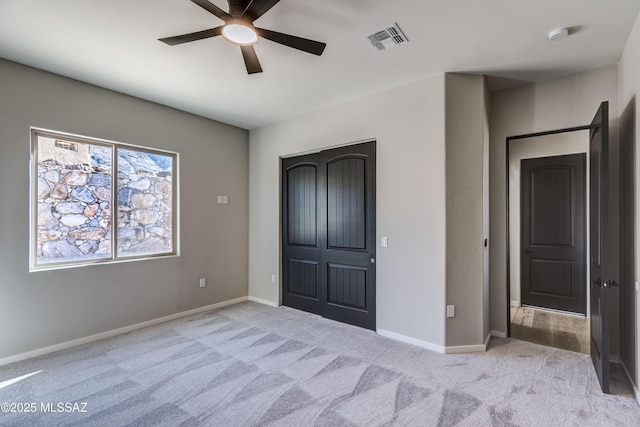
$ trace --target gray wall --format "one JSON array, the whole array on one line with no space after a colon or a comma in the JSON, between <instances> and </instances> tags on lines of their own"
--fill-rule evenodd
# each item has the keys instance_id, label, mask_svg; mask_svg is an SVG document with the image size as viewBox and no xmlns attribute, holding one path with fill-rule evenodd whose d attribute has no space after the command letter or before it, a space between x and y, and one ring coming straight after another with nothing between
<instances>
[{"instance_id":1,"label":"gray wall","mask_svg":"<svg viewBox=\"0 0 640 427\"><path fill-rule=\"evenodd\" d=\"M634 207L633 213L629 219L629 212L623 211L627 220L627 232L631 233L632 237L625 235L622 241L627 245L635 249L631 259L625 258L623 265L624 270L621 278L625 281L621 284L624 293L621 299L625 305L624 316L621 321L625 326L622 331L621 359L637 388L639 381L638 375L640 362L640 341L637 336L640 329L640 317L637 312L640 304L640 294L635 288L640 276L640 152L637 146L640 133L640 108L636 105L640 96L640 14L638 16L623 52L619 66L619 85L620 89L619 110L621 114L621 144L624 155L634 150L634 163L623 162L623 166L632 167L635 163L635 181L632 192L634 196L633 200L625 202ZM630 231L628 226L629 221L635 225ZM636 284L630 283L635 280Z\"/></svg>"},{"instance_id":2,"label":"gray wall","mask_svg":"<svg viewBox=\"0 0 640 427\"><path fill-rule=\"evenodd\" d=\"M446 347L483 344L489 332L485 325L485 313L488 318L489 308L486 303L483 277L484 203L484 138L486 125L485 90L484 77L458 74L446 74L445 84L446 140L446 303L455 305L455 317L446 319Z\"/></svg>"},{"instance_id":3,"label":"gray wall","mask_svg":"<svg viewBox=\"0 0 640 427\"><path fill-rule=\"evenodd\" d=\"M6 61L0 59L0 149L0 296L0 359L44 347L247 295L248 223L248 133L244 130ZM181 256L177 257L28 273L30 126L38 127L173 151L180 153L180 230ZM229 205L216 205L216 195L229 195ZM197 285L200 277L207 277L207 287L202 289Z\"/></svg>"},{"instance_id":4,"label":"gray wall","mask_svg":"<svg viewBox=\"0 0 640 427\"><path fill-rule=\"evenodd\" d=\"M489 89L485 78L484 91L483 126L483 237L487 242L483 249L483 305L484 309L483 318L483 336L488 336L491 332L490 277L490 249L491 241L489 240L490 234L490 101L491 97Z\"/></svg>"},{"instance_id":5,"label":"gray wall","mask_svg":"<svg viewBox=\"0 0 640 427\"><path fill-rule=\"evenodd\" d=\"M440 74L426 79L290 120L250 131L250 248L249 295L275 304L280 301L280 285L271 283L271 276L280 272L280 204L279 157L371 139L377 140L377 259L376 263L377 287L377 329L443 352L445 343L445 150L444 75ZM379 247L380 236L388 236L388 248Z\"/></svg>"},{"instance_id":6,"label":"gray wall","mask_svg":"<svg viewBox=\"0 0 640 427\"><path fill-rule=\"evenodd\" d=\"M250 131L250 256L249 293L251 297L274 303L280 302L280 285L271 283L271 276L280 272L280 235L279 158L338 145L372 139L377 141L377 245L381 236L387 236L389 247L377 249L377 327L379 333L442 351L465 351L449 347L482 345L489 332L488 281L483 281L483 192L484 163L488 162L488 143L488 128L484 77L448 74L437 76L323 110L316 113ZM457 317L445 320L445 304L456 304Z\"/></svg>"}]
</instances>

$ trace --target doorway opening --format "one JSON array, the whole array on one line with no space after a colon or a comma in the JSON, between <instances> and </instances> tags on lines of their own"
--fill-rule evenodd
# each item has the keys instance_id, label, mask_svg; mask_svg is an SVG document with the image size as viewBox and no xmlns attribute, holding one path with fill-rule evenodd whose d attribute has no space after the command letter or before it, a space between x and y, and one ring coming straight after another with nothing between
<instances>
[{"instance_id":1,"label":"doorway opening","mask_svg":"<svg viewBox=\"0 0 640 427\"><path fill-rule=\"evenodd\" d=\"M588 239L589 207L587 194L588 176L589 126L512 137L507 140L508 223L508 320L509 336L553 347L590 354L589 304Z\"/></svg>"},{"instance_id":2,"label":"doorway opening","mask_svg":"<svg viewBox=\"0 0 640 427\"><path fill-rule=\"evenodd\" d=\"M590 349L589 353L603 393L610 393L612 384L617 388L618 381L611 375L621 371L619 364L615 363L612 369L610 365L612 348L614 353L619 346L620 326L616 321L620 316L618 287L619 273L620 217L618 193L620 182L617 153L618 147L615 142L610 156L609 138L609 102L605 101L600 104L591 122L588 126L506 138L507 201L507 302L508 318L511 319L512 294L512 279L512 263L531 261L525 256L514 252L514 248L526 255L527 246L513 245L512 236L522 234L511 229L513 220L519 218L511 212L511 187L519 188L510 183L512 152L520 139L565 136L588 130L588 147L585 154L588 159L588 178L585 217L585 239L588 243L586 253L588 271L585 275L587 304L584 314L588 320ZM559 273L558 269L549 263L551 269L556 268L555 272L544 271L538 276L549 278ZM557 246L567 246L567 240L574 246L578 240L565 236ZM559 238L543 231L543 236L552 243ZM507 335L512 336L513 329L511 320L507 324ZM576 217L576 224L580 215L574 215L572 209L565 207L565 211L572 211L571 215ZM537 291L543 290L547 283L538 287ZM523 232L539 236L528 229ZM549 213L543 210L541 218ZM552 206L551 210L564 211ZM559 236L563 235L562 229L558 229ZM576 264L569 259L567 264ZM560 188L568 185L560 183ZM552 205L543 199L547 206ZM621 250L623 259L626 254ZM573 227L571 233L577 233ZM625 174L626 180L631 175ZM538 261L545 261L542 256Z\"/></svg>"},{"instance_id":3,"label":"doorway opening","mask_svg":"<svg viewBox=\"0 0 640 427\"><path fill-rule=\"evenodd\" d=\"M588 319L585 317L528 306L522 306L518 307L512 306L510 315L511 331L511 337L518 339L548 346L586 354L590 354L590 336Z\"/></svg>"}]
</instances>

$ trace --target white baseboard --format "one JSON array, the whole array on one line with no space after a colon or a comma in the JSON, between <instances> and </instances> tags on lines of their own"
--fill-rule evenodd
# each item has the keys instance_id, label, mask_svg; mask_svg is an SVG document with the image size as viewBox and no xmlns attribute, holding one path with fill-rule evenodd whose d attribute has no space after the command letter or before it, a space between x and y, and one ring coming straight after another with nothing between
<instances>
[{"instance_id":1,"label":"white baseboard","mask_svg":"<svg viewBox=\"0 0 640 427\"><path fill-rule=\"evenodd\" d=\"M511 300L510 303L511 307L521 307L521 301L517 300Z\"/></svg>"},{"instance_id":2,"label":"white baseboard","mask_svg":"<svg viewBox=\"0 0 640 427\"><path fill-rule=\"evenodd\" d=\"M477 352L485 352L489 343L491 338L491 334L488 335L484 344L479 345L451 346L445 347L421 340L392 332L387 330L377 329L377 334L381 336L420 347L443 354L457 354Z\"/></svg>"},{"instance_id":3,"label":"white baseboard","mask_svg":"<svg viewBox=\"0 0 640 427\"><path fill-rule=\"evenodd\" d=\"M377 329L377 334L381 336L405 343L415 345L422 348L440 353L445 355L445 347L434 344L421 340L381 329Z\"/></svg>"},{"instance_id":4,"label":"white baseboard","mask_svg":"<svg viewBox=\"0 0 640 427\"><path fill-rule=\"evenodd\" d=\"M480 345L451 346L445 348L445 354L458 354L469 353L482 352L486 352L490 342L492 338L492 333L490 332L485 339L484 344Z\"/></svg>"},{"instance_id":5,"label":"white baseboard","mask_svg":"<svg viewBox=\"0 0 640 427\"><path fill-rule=\"evenodd\" d=\"M485 351L487 350L489 346L492 339L492 334L490 331L485 340L484 347L485 347Z\"/></svg>"},{"instance_id":6,"label":"white baseboard","mask_svg":"<svg viewBox=\"0 0 640 427\"><path fill-rule=\"evenodd\" d=\"M246 301L249 299L247 296L238 298L170 315L155 319L132 325L77 339L11 356L0 359L0 366L2 366L40 356L50 353L82 345L99 340L130 332L139 329L169 321L199 313L212 310Z\"/></svg>"},{"instance_id":7,"label":"white baseboard","mask_svg":"<svg viewBox=\"0 0 640 427\"><path fill-rule=\"evenodd\" d=\"M249 296L248 299L250 301L255 302L273 307L278 308L279 306L279 304L275 302L268 300L251 296Z\"/></svg>"},{"instance_id":8,"label":"white baseboard","mask_svg":"<svg viewBox=\"0 0 640 427\"><path fill-rule=\"evenodd\" d=\"M486 345L481 344L479 345L473 345L453 346L449 346L445 347L445 354L462 354L467 353L486 352Z\"/></svg>"},{"instance_id":9,"label":"white baseboard","mask_svg":"<svg viewBox=\"0 0 640 427\"><path fill-rule=\"evenodd\" d=\"M507 334L504 332L493 330L491 330L491 336L498 338L502 338L503 339L507 338Z\"/></svg>"}]
</instances>

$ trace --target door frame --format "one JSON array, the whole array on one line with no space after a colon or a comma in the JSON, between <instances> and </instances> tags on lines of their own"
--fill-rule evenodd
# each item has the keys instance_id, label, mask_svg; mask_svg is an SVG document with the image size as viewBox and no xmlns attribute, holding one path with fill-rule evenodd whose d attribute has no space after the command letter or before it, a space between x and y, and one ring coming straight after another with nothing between
<instances>
[{"instance_id":1,"label":"door frame","mask_svg":"<svg viewBox=\"0 0 640 427\"><path fill-rule=\"evenodd\" d=\"M559 129L520 135L511 136L506 138L505 163L506 199L506 291L507 337L511 337L511 282L510 278L511 270L511 255L510 257L511 247L510 218L510 187L509 183L510 179L510 145L511 141L566 133L578 131L582 131L591 129L589 125ZM587 317L589 317L588 309L587 311ZM586 196L588 199L588 190ZM584 284L586 289L587 283ZM587 309L589 306L587 301Z\"/></svg>"}]
</instances>

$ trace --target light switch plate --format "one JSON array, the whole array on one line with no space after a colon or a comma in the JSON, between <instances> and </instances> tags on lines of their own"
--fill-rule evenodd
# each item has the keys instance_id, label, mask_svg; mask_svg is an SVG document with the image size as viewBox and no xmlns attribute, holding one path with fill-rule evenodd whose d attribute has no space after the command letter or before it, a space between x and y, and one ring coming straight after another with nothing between
<instances>
[{"instance_id":1,"label":"light switch plate","mask_svg":"<svg viewBox=\"0 0 640 427\"><path fill-rule=\"evenodd\" d=\"M381 236L381 247L388 247L388 241L387 236Z\"/></svg>"},{"instance_id":2,"label":"light switch plate","mask_svg":"<svg viewBox=\"0 0 640 427\"><path fill-rule=\"evenodd\" d=\"M455 317L455 305L447 305L446 310L447 311L446 314L448 318L452 318Z\"/></svg>"}]
</instances>

